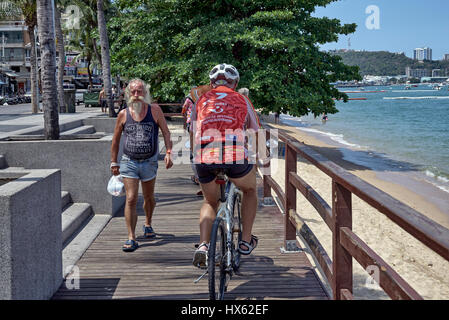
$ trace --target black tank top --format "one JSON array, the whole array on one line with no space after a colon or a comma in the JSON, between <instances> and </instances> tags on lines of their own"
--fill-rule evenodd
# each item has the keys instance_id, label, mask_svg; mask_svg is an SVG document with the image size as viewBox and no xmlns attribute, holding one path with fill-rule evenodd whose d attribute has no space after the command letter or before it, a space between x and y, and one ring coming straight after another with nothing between
<instances>
[{"instance_id":1,"label":"black tank top","mask_svg":"<svg viewBox=\"0 0 449 320\"><path fill-rule=\"evenodd\" d=\"M158 151L158 132L159 128L152 115L151 109L151 105L148 105L147 113L144 119L139 122L133 119L128 108L126 108L127 116L123 131L124 141L124 154L135 160L141 160L153 157Z\"/></svg>"}]
</instances>

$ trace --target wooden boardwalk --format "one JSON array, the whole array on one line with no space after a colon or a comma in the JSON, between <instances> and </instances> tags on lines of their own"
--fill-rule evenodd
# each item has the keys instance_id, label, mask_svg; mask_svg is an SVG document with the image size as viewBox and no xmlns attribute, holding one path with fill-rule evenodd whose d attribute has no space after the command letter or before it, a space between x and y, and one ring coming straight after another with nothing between
<instances>
[{"instance_id":1,"label":"wooden boardwalk","mask_svg":"<svg viewBox=\"0 0 449 320\"><path fill-rule=\"evenodd\" d=\"M80 281L79 289L68 290L64 282L52 299L208 299L208 287L207 278L203 278L197 285L193 282L202 272L192 265L194 244L199 242L199 210L203 199L195 195L199 188L190 181L191 169L189 165L175 165L168 171L160 160L155 192L157 205L153 217L153 226L157 235L156 239L148 240L141 237L144 218L142 206L142 197L139 196L137 234L140 248L133 253L125 253L120 249L127 237L126 227L123 212L111 220L78 262ZM277 207L265 207L259 206L253 233L259 237L259 244L251 256L243 256L239 274L232 276L225 299L329 299L304 252L289 254L281 254L283 230L282 216ZM261 179L258 179L259 186L258 191L261 200Z\"/></svg>"}]
</instances>

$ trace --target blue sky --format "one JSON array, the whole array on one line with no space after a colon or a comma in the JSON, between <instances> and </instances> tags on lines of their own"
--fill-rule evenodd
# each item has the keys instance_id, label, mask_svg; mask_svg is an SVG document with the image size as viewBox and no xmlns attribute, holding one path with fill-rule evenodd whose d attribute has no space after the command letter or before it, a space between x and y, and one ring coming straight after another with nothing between
<instances>
[{"instance_id":1,"label":"blue sky","mask_svg":"<svg viewBox=\"0 0 449 320\"><path fill-rule=\"evenodd\" d=\"M318 7L313 15L319 17L323 16L340 19L342 23L354 23L358 25L356 32L347 36L341 36L339 41L323 45L322 49L326 50L348 48L348 38L350 38L351 48L355 50L403 52L409 57L413 57L413 50L418 47L430 47L433 51L433 60L441 60L444 54L449 54L449 0L340 0L330 4L326 7ZM371 5L377 6L379 10L379 29L367 29L366 20L370 21L370 25L376 27L374 19L368 19L374 12L365 13L366 8Z\"/></svg>"}]
</instances>

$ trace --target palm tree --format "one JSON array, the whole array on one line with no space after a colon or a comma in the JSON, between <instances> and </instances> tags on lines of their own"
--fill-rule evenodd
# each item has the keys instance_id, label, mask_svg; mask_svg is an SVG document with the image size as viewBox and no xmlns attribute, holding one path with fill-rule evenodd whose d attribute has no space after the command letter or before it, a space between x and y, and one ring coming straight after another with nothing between
<instances>
[{"instance_id":1,"label":"palm tree","mask_svg":"<svg viewBox=\"0 0 449 320\"><path fill-rule=\"evenodd\" d=\"M109 117L116 117L117 115L115 111L114 106L112 94L112 83L110 63L109 43L106 25L106 21L104 11L104 4L103 0L97 0L97 6L98 28L100 37L101 53L102 69L103 81L105 92L107 99L109 110Z\"/></svg>"},{"instance_id":2,"label":"palm tree","mask_svg":"<svg viewBox=\"0 0 449 320\"><path fill-rule=\"evenodd\" d=\"M53 0L37 0L37 21L39 28L39 35L41 58L42 95L42 100L44 112L44 134L46 139L51 140L55 140L59 139L59 119L57 93L56 74L56 59L55 36L55 32L53 22L54 15Z\"/></svg>"},{"instance_id":3,"label":"palm tree","mask_svg":"<svg viewBox=\"0 0 449 320\"><path fill-rule=\"evenodd\" d=\"M57 78L57 92L58 102L60 109L65 109L64 96L63 82L64 76L65 56L64 43L64 38L61 25L61 8L55 5L54 9L55 17L55 23L56 43L56 47L59 57L57 71L58 69ZM61 1L57 2L62 5Z\"/></svg>"}]
</instances>

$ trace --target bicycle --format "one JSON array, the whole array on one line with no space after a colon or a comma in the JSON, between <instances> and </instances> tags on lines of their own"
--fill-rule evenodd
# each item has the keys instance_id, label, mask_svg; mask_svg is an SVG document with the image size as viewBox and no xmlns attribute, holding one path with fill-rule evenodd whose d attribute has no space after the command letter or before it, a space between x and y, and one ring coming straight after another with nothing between
<instances>
[{"instance_id":1,"label":"bicycle","mask_svg":"<svg viewBox=\"0 0 449 320\"><path fill-rule=\"evenodd\" d=\"M207 259L207 269L205 273L198 278L195 282L196 283L208 273L209 296L210 300L223 300L229 282L235 272L239 269L240 263L240 253L238 250L238 245L241 240L241 207L242 191L226 178L223 169L217 171L217 177L215 182L220 185L220 201L215 220L212 227L211 236Z\"/></svg>"}]
</instances>

